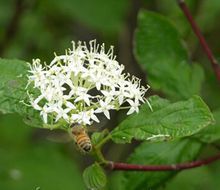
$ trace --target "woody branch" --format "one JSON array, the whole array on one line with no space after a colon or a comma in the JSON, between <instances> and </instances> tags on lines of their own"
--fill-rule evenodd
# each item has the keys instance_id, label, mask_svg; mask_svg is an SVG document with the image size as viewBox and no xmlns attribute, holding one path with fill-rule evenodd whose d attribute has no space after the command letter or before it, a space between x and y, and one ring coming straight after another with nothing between
<instances>
[{"instance_id":1,"label":"woody branch","mask_svg":"<svg viewBox=\"0 0 220 190\"><path fill-rule=\"evenodd\" d=\"M190 24L193 31L197 37L199 41L201 46L206 54L212 66L213 70L215 73L217 79L220 83L220 64L219 66L218 62L213 54L199 28L194 20L190 11L187 5L184 0L177 0L177 2L179 6L183 12L187 19Z\"/></svg>"},{"instance_id":2,"label":"woody branch","mask_svg":"<svg viewBox=\"0 0 220 190\"><path fill-rule=\"evenodd\" d=\"M198 160L190 162L182 163L178 164L164 165L140 165L136 164L120 163L110 161L107 165L107 168L111 170L117 170L136 171L173 171L189 169L198 167L209 164L220 159L220 153L217 153L219 154L207 158L202 160Z\"/></svg>"}]
</instances>

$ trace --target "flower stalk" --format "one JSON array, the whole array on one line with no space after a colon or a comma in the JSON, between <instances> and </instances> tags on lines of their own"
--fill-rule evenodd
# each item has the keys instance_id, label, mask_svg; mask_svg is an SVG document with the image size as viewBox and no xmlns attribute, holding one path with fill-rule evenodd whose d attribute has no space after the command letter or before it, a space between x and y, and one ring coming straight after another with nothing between
<instances>
[{"instance_id":1,"label":"flower stalk","mask_svg":"<svg viewBox=\"0 0 220 190\"><path fill-rule=\"evenodd\" d=\"M105 159L103 154L102 153L100 148L93 147L93 152L92 153L96 158L96 160L100 163L98 164L107 165L108 163L109 162Z\"/></svg>"},{"instance_id":2,"label":"flower stalk","mask_svg":"<svg viewBox=\"0 0 220 190\"><path fill-rule=\"evenodd\" d=\"M109 134L105 137L96 145L95 146L96 149L101 149L103 145L111 139L111 135Z\"/></svg>"}]
</instances>

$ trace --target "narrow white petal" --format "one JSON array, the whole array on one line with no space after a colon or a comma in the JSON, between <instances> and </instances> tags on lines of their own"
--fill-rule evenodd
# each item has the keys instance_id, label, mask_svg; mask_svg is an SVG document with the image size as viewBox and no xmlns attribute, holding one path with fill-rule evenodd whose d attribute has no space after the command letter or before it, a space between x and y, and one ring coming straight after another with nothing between
<instances>
[{"instance_id":1,"label":"narrow white petal","mask_svg":"<svg viewBox=\"0 0 220 190\"><path fill-rule=\"evenodd\" d=\"M90 105L90 101L88 97L85 97L84 100L89 107Z\"/></svg>"},{"instance_id":2,"label":"narrow white petal","mask_svg":"<svg viewBox=\"0 0 220 190\"><path fill-rule=\"evenodd\" d=\"M91 114L91 118L98 123L100 122L96 115L94 113L92 116Z\"/></svg>"},{"instance_id":3,"label":"narrow white petal","mask_svg":"<svg viewBox=\"0 0 220 190\"><path fill-rule=\"evenodd\" d=\"M66 105L67 107L73 109L77 108L70 102L68 101L67 100Z\"/></svg>"},{"instance_id":4,"label":"narrow white petal","mask_svg":"<svg viewBox=\"0 0 220 190\"><path fill-rule=\"evenodd\" d=\"M123 95L119 95L118 100L119 98L119 105L121 105L123 103L124 99Z\"/></svg>"},{"instance_id":5,"label":"narrow white petal","mask_svg":"<svg viewBox=\"0 0 220 190\"><path fill-rule=\"evenodd\" d=\"M108 110L104 110L104 114L109 120L110 118L110 114Z\"/></svg>"},{"instance_id":6,"label":"narrow white petal","mask_svg":"<svg viewBox=\"0 0 220 190\"><path fill-rule=\"evenodd\" d=\"M127 115L128 115L132 114L135 110L132 106L127 113Z\"/></svg>"},{"instance_id":7,"label":"narrow white petal","mask_svg":"<svg viewBox=\"0 0 220 190\"><path fill-rule=\"evenodd\" d=\"M134 101L129 99L127 99L127 102L132 106L134 103Z\"/></svg>"},{"instance_id":8,"label":"narrow white petal","mask_svg":"<svg viewBox=\"0 0 220 190\"><path fill-rule=\"evenodd\" d=\"M47 123L47 113L44 112L43 115L43 119L44 123L48 124Z\"/></svg>"}]
</instances>

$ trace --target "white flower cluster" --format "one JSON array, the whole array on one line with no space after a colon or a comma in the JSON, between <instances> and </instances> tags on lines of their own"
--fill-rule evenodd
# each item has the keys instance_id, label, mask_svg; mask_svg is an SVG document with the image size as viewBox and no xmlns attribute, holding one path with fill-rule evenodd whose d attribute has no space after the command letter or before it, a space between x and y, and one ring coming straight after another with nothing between
<instances>
[{"instance_id":1,"label":"white flower cluster","mask_svg":"<svg viewBox=\"0 0 220 190\"><path fill-rule=\"evenodd\" d=\"M104 45L103 43L100 47L94 40L89 42L89 47L84 43L78 42L76 45L73 41L73 49L67 51L65 55L56 56L49 65L43 67L39 59L33 60L33 64L30 67L30 71L28 86L33 83L33 88L39 89L40 95L30 94L29 92L30 102L34 109L39 110L45 124L46 123L56 123L61 120L62 120L69 124L77 123L85 125L91 125L93 121L100 122L96 115L99 113L103 113L110 120L110 115L109 110L129 109L127 114L131 114L139 111L139 104L148 101L143 97L149 86L146 88L140 85L140 80L134 76L130 78L129 74L123 74L124 66L119 64L115 59L112 46L106 53Z\"/></svg>"}]
</instances>

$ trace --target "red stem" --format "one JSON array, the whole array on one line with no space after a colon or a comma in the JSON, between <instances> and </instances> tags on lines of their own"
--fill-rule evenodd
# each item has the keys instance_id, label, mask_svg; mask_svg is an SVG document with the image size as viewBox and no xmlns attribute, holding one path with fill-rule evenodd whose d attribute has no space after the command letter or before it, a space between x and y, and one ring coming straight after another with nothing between
<instances>
[{"instance_id":1,"label":"red stem","mask_svg":"<svg viewBox=\"0 0 220 190\"><path fill-rule=\"evenodd\" d=\"M109 162L107 166L109 169L114 170L118 170L137 171L171 171L189 169L194 168L209 164L220 159L220 153L216 155L208 158L206 159L194 161L186 163L175 164L169 165L138 165L134 164L122 163Z\"/></svg>"},{"instance_id":2,"label":"red stem","mask_svg":"<svg viewBox=\"0 0 220 190\"><path fill-rule=\"evenodd\" d=\"M200 30L193 18L189 9L184 0L177 0L177 1L179 5L186 17L192 28L192 29L199 40L200 44L201 45L209 60L215 73L216 77L220 83L220 67L217 60L215 58L212 52L207 43Z\"/></svg>"}]
</instances>

